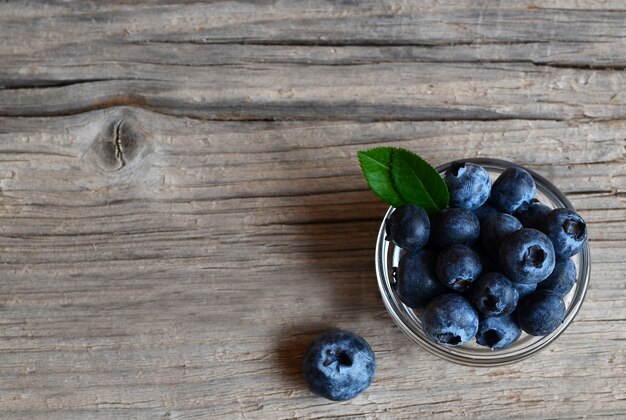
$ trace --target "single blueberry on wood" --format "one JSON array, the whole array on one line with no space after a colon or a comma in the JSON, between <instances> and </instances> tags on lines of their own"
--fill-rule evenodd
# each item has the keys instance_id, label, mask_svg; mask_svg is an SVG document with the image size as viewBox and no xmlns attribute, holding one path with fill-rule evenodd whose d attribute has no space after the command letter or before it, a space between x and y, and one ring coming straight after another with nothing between
<instances>
[{"instance_id":1,"label":"single blueberry on wood","mask_svg":"<svg viewBox=\"0 0 626 420\"><path fill-rule=\"evenodd\" d=\"M305 353L302 366L304 379L312 392L328 399L336 401L342 401L352 399L365 390L372 382L376 369L376 365L374 353L365 339L358 335L350 332L336 331L324 332L308 344Z\"/></svg>"}]
</instances>

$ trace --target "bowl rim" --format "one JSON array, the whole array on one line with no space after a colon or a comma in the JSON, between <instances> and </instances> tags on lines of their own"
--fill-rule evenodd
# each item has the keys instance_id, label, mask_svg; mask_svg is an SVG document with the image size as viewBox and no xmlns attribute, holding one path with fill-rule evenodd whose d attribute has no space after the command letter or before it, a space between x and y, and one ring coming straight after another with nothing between
<instances>
[{"instance_id":1,"label":"bowl rim","mask_svg":"<svg viewBox=\"0 0 626 420\"><path fill-rule=\"evenodd\" d=\"M426 350L449 361L470 366L497 366L513 363L527 358L546 348L569 327L580 310L585 298L590 278L591 261L590 257L589 240L585 241L583 248L576 256L579 260L578 274L574 295L566 309L565 319L557 329L548 335L530 339L533 343L521 349L516 349L514 345L504 350L495 350L481 354L472 354L463 346L445 346L434 343L427 338L421 328L414 328L419 319L413 310L402 303L395 294L391 280L392 276L390 268L389 257L392 246L390 242L385 240L385 221L394 210L391 205L384 216L378 234L376 245L375 260L377 279L382 299L388 312L397 326L414 342ZM509 167L516 167L528 171L536 181L537 189L554 201L558 201L561 206L575 210L571 203L561 191L544 177L532 170L510 161L488 158L467 158L469 159L456 160L437 166L436 170L441 174L454 163L460 161L478 164L492 170L502 171Z\"/></svg>"}]
</instances>

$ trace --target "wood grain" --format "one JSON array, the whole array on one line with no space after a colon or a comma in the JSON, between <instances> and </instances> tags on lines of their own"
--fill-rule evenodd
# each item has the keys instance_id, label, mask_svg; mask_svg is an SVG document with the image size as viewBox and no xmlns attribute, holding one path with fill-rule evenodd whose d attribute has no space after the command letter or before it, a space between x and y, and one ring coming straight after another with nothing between
<instances>
[{"instance_id":1,"label":"wood grain","mask_svg":"<svg viewBox=\"0 0 626 420\"><path fill-rule=\"evenodd\" d=\"M0 411L5 418L302 418L529 417L572 418L626 415L626 107L624 103L626 9L621 1L475 2L457 0L443 4L434 1L262 2L7 2L0 4L0 348ZM585 303L574 324L547 350L523 362L500 368L469 368L442 361L415 346L394 326L378 295L373 265L374 240L386 207L367 190L355 157L356 150L379 145L394 145L412 149L436 165L464 156L489 156L516 161L543 174L565 192L589 224L593 265L591 284ZM377 353L378 377L364 395L346 403L331 403L310 394L300 378L299 365L307 340L329 327L356 331L366 337Z\"/></svg>"}]
</instances>

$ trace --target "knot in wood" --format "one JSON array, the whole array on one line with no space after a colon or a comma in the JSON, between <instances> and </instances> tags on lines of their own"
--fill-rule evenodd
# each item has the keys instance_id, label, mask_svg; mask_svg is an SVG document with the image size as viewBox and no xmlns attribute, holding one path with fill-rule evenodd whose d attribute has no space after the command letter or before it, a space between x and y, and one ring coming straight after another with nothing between
<instances>
[{"instance_id":1,"label":"knot in wood","mask_svg":"<svg viewBox=\"0 0 626 420\"><path fill-rule=\"evenodd\" d=\"M132 165L133 162L140 154L145 145L146 138L145 133L136 127L137 121L133 118L125 117L121 117L106 124L103 130L99 132L94 141L93 149L105 169L111 171L119 171Z\"/></svg>"}]
</instances>

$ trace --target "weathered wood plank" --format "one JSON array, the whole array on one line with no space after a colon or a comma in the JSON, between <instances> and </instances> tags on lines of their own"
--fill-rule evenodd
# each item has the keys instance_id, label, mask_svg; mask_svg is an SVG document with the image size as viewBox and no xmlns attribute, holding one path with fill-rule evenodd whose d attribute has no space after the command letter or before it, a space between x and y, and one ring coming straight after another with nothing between
<instances>
[{"instance_id":1,"label":"weathered wood plank","mask_svg":"<svg viewBox=\"0 0 626 420\"><path fill-rule=\"evenodd\" d=\"M50 118L0 118L0 249L2 322L0 333L0 403L6 416L71 418L124 416L149 417L311 417L364 416L392 418L417 415L500 417L577 417L589 414L618 416L626 413L626 354L625 263L626 121L568 122L555 121L347 122L218 122L169 117L134 108L113 108L73 116ZM531 166L564 190L589 222L593 263L591 289L577 321L549 350L517 365L491 369L466 368L445 362L412 345L393 324L377 294L372 264L375 233L385 208L368 190L360 176L354 151L383 143L411 148L436 164L462 156L497 156ZM328 326L358 331L369 340L378 354L379 374L367 393L348 403L332 404L311 396L299 377L299 362L307 338Z\"/></svg>"},{"instance_id":2,"label":"weathered wood plank","mask_svg":"<svg viewBox=\"0 0 626 420\"><path fill-rule=\"evenodd\" d=\"M212 66L237 66L266 64L348 66L367 64L416 62L439 63L524 63L543 66L583 68L620 69L626 65L626 57L619 47L624 45L621 39L611 42L594 43L572 42L489 44L464 44L421 46L344 46L236 44L202 44L190 42L171 43L163 42L128 42L108 39L81 43L80 47L71 43L48 50L5 55L5 61L0 64L0 73L6 87L52 85L80 81L142 77L146 74L175 77L171 72L186 67L198 67L210 72Z\"/></svg>"},{"instance_id":3,"label":"weathered wood plank","mask_svg":"<svg viewBox=\"0 0 626 420\"><path fill-rule=\"evenodd\" d=\"M199 3L165 2L159 5L139 3L123 4L116 2L46 2L46 8L38 3L17 8L12 2L1 5L0 14L7 36L0 53L11 53L40 51L70 42L108 38L121 39L125 37L132 41L260 42L323 44L424 44L429 45L478 42L499 43L533 42L546 43L557 41L608 42L619 40L625 34L624 14L626 10L622 1L547 1L538 6L532 1L500 1L496 8L488 1L456 1L443 4L427 0L417 1L378 1L367 0L337 3L313 1L283 2L215 2ZM33 23L40 37L32 38Z\"/></svg>"},{"instance_id":4,"label":"weathered wood plank","mask_svg":"<svg viewBox=\"0 0 626 420\"><path fill-rule=\"evenodd\" d=\"M0 68L0 116L50 116L71 114L120 105L133 105L168 114L218 120L331 119L389 120L624 119L624 84L626 10L617 3L575 2L550 2L539 8L530 2L501 2L498 8L488 8L486 3L461 1L442 6L428 2L363 2L337 4L313 2L281 3L244 3L228 2L113 5L100 2L47 2L45 8L0 4L0 53L5 57Z\"/></svg>"},{"instance_id":5,"label":"weathered wood plank","mask_svg":"<svg viewBox=\"0 0 626 420\"><path fill-rule=\"evenodd\" d=\"M143 78L138 80L120 79L79 83L58 87L29 89L25 88L0 90L0 116L50 116L77 113L99 108L120 105L138 105L163 113L209 119L353 119L380 120L441 120L464 119L488 120L505 119L626 119L626 106L621 95L626 89L625 72L540 68L526 64L498 64L382 63L345 68L341 66L313 66L260 65L248 67L214 67L208 73L204 68L186 67L175 73L166 67L162 73L152 74L145 72Z\"/></svg>"}]
</instances>

